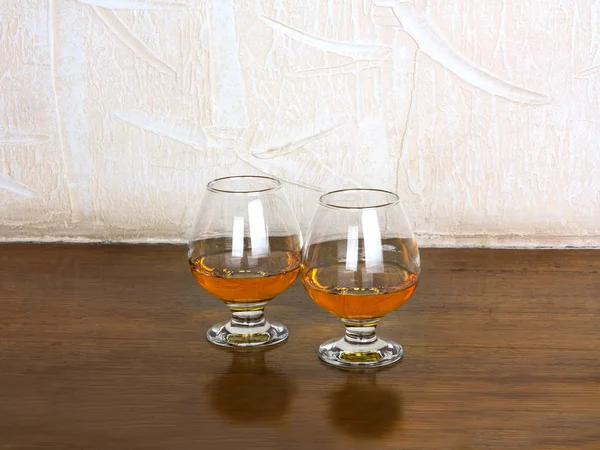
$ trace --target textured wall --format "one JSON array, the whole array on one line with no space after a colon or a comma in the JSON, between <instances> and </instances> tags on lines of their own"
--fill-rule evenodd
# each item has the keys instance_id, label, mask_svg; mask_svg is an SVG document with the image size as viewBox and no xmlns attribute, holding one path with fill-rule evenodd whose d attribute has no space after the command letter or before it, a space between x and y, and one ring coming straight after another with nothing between
<instances>
[{"instance_id":1,"label":"textured wall","mask_svg":"<svg viewBox=\"0 0 600 450\"><path fill-rule=\"evenodd\" d=\"M303 224L307 223L319 190L356 185L380 187L399 191L423 243L443 245L600 245L600 0L407 1L357 0L0 0L0 235L6 238L78 238L126 240L177 240L185 236L194 208L208 179L235 173L270 173L290 183L285 186Z\"/></svg>"}]
</instances>

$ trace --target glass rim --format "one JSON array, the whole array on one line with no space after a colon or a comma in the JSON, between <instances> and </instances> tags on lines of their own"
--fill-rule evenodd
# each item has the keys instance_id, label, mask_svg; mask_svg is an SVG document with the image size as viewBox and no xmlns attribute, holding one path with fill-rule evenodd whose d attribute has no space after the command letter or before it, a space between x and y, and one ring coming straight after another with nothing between
<instances>
[{"instance_id":1,"label":"glass rim","mask_svg":"<svg viewBox=\"0 0 600 450\"><path fill-rule=\"evenodd\" d=\"M262 193L263 192L273 191L281 188L282 184L279 180L273 177L261 175L236 175L232 176L227 176L214 179L207 183L207 190L211 192L217 193L240 194ZM215 184L225 181L248 180L246 179L260 180L274 183L273 185L262 188L238 190L224 189L215 187Z\"/></svg>"},{"instance_id":2,"label":"glass rim","mask_svg":"<svg viewBox=\"0 0 600 450\"><path fill-rule=\"evenodd\" d=\"M358 210L382 208L395 205L399 203L400 199L399 195L391 191L373 188L349 188L345 189L341 189L328 192L319 197L319 203L320 205L328 208L346 210ZM362 192L381 193L389 195L395 198L395 200L390 202L380 203L364 206L345 206L333 203L326 202L326 197L336 194L345 193L349 193L351 192Z\"/></svg>"}]
</instances>

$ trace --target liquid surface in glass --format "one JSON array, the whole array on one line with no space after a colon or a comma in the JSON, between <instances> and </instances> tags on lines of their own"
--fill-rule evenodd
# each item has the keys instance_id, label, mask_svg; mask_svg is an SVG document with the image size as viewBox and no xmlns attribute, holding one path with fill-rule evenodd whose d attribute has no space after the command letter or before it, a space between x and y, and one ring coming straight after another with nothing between
<instances>
[{"instance_id":1,"label":"liquid surface in glass","mask_svg":"<svg viewBox=\"0 0 600 450\"><path fill-rule=\"evenodd\" d=\"M190 260L190 267L197 282L208 292L227 302L247 303L264 301L273 298L288 288L294 282L298 275L300 267L300 257L292 251L271 251L268 255L261 257L244 256L240 257L235 256L229 251L209 255Z\"/></svg>"},{"instance_id":2,"label":"liquid surface in glass","mask_svg":"<svg viewBox=\"0 0 600 450\"><path fill-rule=\"evenodd\" d=\"M345 262L332 265L313 268L304 275L302 280L310 297L319 305L328 311L342 318L353 319L367 319L381 317L396 309L402 305L411 297L417 286L418 276L400 265L386 262L381 273L372 273L368 270L364 262L358 262L356 269L347 269Z\"/></svg>"}]
</instances>

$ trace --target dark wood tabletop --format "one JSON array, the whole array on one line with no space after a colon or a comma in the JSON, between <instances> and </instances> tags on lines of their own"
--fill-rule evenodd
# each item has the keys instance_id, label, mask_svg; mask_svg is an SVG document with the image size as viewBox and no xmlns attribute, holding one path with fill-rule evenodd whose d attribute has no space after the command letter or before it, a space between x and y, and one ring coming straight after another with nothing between
<instances>
[{"instance_id":1,"label":"dark wood tabletop","mask_svg":"<svg viewBox=\"0 0 600 450\"><path fill-rule=\"evenodd\" d=\"M378 333L404 345L405 357L399 365L383 371L361 373L345 372L323 365L315 352L320 342L343 334L341 322L312 303L298 282L267 307L266 314L289 325L289 342L264 352L233 352L213 347L204 339L207 327L228 317L228 309L197 286L188 268L185 247L177 246L0 244L0 449L294 449L299 448L364 449L600 449L600 250L544 250L422 249L423 272L416 294L406 305L383 319Z\"/></svg>"}]
</instances>

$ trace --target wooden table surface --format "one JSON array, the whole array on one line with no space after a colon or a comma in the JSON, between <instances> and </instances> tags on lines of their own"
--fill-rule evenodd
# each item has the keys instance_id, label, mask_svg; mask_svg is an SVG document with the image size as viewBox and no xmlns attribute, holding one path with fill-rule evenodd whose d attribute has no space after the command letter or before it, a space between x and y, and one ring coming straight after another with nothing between
<instances>
[{"instance_id":1,"label":"wooden table surface","mask_svg":"<svg viewBox=\"0 0 600 450\"><path fill-rule=\"evenodd\" d=\"M208 326L229 316L227 308L196 285L187 267L186 250L180 246L66 245L0 244L0 449L290 449L302 448L361 449L600 449L600 251L464 250L440 249L422 250L422 280L411 302L382 320L379 335L397 340L406 349L402 363L388 370L355 374L327 367L318 360L315 350L322 341L342 334L342 324L310 301L299 282L267 307L267 315L285 322L291 333L287 343L266 352L231 352L210 346L203 337Z\"/></svg>"}]
</instances>

